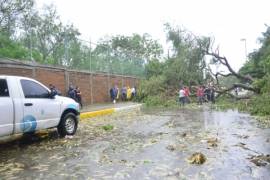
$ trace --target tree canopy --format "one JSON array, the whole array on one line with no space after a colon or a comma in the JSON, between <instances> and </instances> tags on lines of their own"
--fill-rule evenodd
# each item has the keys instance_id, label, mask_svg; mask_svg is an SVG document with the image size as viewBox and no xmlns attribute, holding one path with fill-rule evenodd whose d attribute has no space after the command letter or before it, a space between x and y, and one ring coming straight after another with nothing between
<instances>
[{"instance_id":1,"label":"tree canopy","mask_svg":"<svg viewBox=\"0 0 270 180\"><path fill-rule=\"evenodd\" d=\"M253 52L249 54L249 59L240 70L240 73L244 75L252 77L254 81L253 85L259 89L262 93L270 91L270 85L269 81L270 73L270 27L266 25L266 31L262 33L262 36L258 39L261 44L261 47Z\"/></svg>"},{"instance_id":2,"label":"tree canopy","mask_svg":"<svg viewBox=\"0 0 270 180\"><path fill-rule=\"evenodd\" d=\"M145 75L146 79L158 79L167 87L175 89L182 85L195 85L202 84L209 80L219 76L223 77L222 81L233 85L234 77L227 81L225 77L234 76L240 80L236 83L242 83L257 92L265 92L270 90L270 86L267 80L270 72L270 28L268 25L266 30L259 39L261 46L259 49L249 54L249 59L239 72L234 71L229 64L229 60L224 57L219 56L219 52L209 50L211 46L211 40L209 37L197 36L183 27L173 26L167 22L164 26L168 44L173 48L168 51L168 56L164 57L164 51L162 45L148 34L139 34L106 36L96 43L80 40L80 31L72 24L63 24L54 6L53 5L45 6L42 10L37 10L34 0L2 0L0 4L0 57L5 57L14 58L22 60L34 60L40 63L64 66L68 68L96 71L101 71L111 73L137 75ZM222 72L213 73L209 67L205 60L206 55L212 56L212 63L218 63L228 68L229 74L222 74Z\"/></svg>"},{"instance_id":3,"label":"tree canopy","mask_svg":"<svg viewBox=\"0 0 270 180\"><path fill-rule=\"evenodd\" d=\"M144 65L154 59L159 59L162 53L162 46L148 34L138 35L140 34L134 34L130 36L119 35L103 38L98 42L94 43L88 41L80 40L80 31L72 24L63 24L54 6L53 5L45 6L42 10L37 10L34 0L5 0L0 2L0 29L1 33L0 38L0 57L5 57L14 58L22 60L33 60L40 63L47 64L64 66L69 68L96 71L103 71L112 73L136 75L144 75Z\"/></svg>"}]
</instances>

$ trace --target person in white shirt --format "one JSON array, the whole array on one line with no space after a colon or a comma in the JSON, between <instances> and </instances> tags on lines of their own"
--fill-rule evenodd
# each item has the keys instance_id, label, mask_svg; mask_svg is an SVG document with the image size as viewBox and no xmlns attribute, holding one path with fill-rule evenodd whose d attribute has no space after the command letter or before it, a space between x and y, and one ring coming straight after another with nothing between
<instances>
[{"instance_id":1,"label":"person in white shirt","mask_svg":"<svg viewBox=\"0 0 270 180\"><path fill-rule=\"evenodd\" d=\"M132 89L131 87L132 99L136 96L136 88L134 86Z\"/></svg>"},{"instance_id":2,"label":"person in white shirt","mask_svg":"<svg viewBox=\"0 0 270 180\"><path fill-rule=\"evenodd\" d=\"M182 87L179 91L179 101L180 105L184 106L185 102L185 92L183 88Z\"/></svg>"}]
</instances>

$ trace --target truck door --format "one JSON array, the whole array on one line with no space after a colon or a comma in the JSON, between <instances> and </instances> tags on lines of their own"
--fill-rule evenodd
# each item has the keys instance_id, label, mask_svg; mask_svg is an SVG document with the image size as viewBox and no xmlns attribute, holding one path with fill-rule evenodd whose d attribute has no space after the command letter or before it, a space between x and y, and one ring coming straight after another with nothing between
<instances>
[{"instance_id":1,"label":"truck door","mask_svg":"<svg viewBox=\"0 0 270 180\"><path fill-rule=\"evenodd\" d=\"M23 92L25 98L23 100L24 112L24 116L21 122L20 127L21 132L29 132L34 131L39 129L43 129L57 126L60 118L60 108L61 102L58 101L49 97L49 91L44 86L37 82L31 80L25 79L21 79L20 81Z\"/></svg>"},{"instance_id":2,"label":"truck door","mask_svg":"<svg viewBox=\"0 0 270 180\"><path fill-rule=\"evenodd\" d=\"M13 133L14 123L14 112L13 103L12 99L9 94L9 91L6 79L0 79L0 136L2 136L9 135Z\"/></svg>"}]
</instances>

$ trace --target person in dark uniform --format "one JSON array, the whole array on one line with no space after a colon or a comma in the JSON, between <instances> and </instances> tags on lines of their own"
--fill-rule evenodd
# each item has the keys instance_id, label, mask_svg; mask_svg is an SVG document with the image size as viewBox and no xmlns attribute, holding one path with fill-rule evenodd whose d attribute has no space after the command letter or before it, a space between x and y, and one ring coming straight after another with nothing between
<instances>
[{"instance_id":1,"label":"person in dark uniform","mask_svg":"<svg viewBox=\"0 0 270 180\"><path fill-rule=\"evenodd\" d=\"M69 89L67 93L68 97L69 97L75 100L76 101L77 101L76 98L76 92L73 86L71 85L70 84Z\"/></svg>"},{"instance_id":2,"label":"person in dark uniform","mask_svg":"<svg viewBox=\"0 0 270 180\"><path fill-rule=\"evenodd\" d=\"M75 91L76 95L76 99L79 104L80 104L80 108L82 108L83 107L82 102L82 95L81 97L82 94L79 87L77 85Z\"/></svg>"},{"instance_id":3,"label":"person in dark uniform","mask_svg":"<svg viewBox=\"0 0 270 180\"><path fill-rule=\"evenodd\" d=\"M54 96L58 94L56 89L54 85L50 84L49 85L49 89L51 90L51 94Z\"/></svg>"}]
</instances>

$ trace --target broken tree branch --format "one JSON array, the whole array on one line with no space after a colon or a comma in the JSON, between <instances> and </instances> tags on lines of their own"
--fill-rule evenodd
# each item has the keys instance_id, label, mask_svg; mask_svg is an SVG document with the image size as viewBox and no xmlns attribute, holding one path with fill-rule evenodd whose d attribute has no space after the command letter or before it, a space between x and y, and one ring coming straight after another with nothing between
<instances>
[{"instance_id":1,"label":"broken tree branch","mask_svg":"<svg viewBox=\"0 0 270 180\"><path fill-rule=\"evenodd\" d=\"M234 76L241 80L245 81L246 82L253 82L253 79L249 76L244 76L234 71L230 65L226 57L223 56L223 57L218 54L220 53L215 53L207 51L206 50L206 55L209 55L214 57L219 62L223 65L226 66L230 73L230 75L229 74L225 77L229 76L233 75ZM222 75L220 72L219 75Z\"/></svg>"},{"instance_id":2,"label":"broken tree branch","mask_svg":"<svg viewBox=\"0 0 270 180\"><path fill-rule=\"evenodd\" d=\"M234 83L236 84L232 84L234 85L226 89L222 90L220 90L216 89L215 92L219 93L218 94L216 98L217 98L224 94L227 94L234 97L234 98L238 99L241 98L239 99L244 99L249 98L249 96L245 97L244 96L240 98L240 97L232 95L234 94L229 93L236 88L243 88L243 89L251 91L257 94L258 92L259 94L259 89L254 88L244 84L238 83Z\"/></svg>"}]
</instances>

